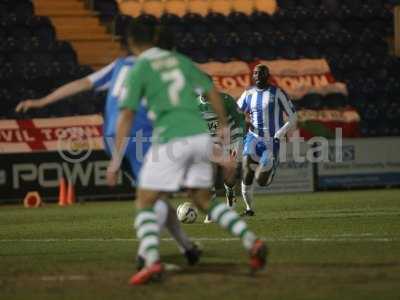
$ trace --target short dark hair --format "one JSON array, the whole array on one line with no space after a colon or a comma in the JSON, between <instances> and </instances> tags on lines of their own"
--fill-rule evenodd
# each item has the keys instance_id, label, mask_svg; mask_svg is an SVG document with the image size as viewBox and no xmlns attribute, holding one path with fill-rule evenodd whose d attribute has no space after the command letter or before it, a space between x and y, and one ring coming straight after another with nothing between
<instances>
[{"instance_id":1,"label":"short dark hair","mask_svg":"<svg viewBox=\"0 0 400 300\"><path fill-rule=\"evenodd\" d=\"M156 24L155 24L148 22L144 22L136 18L131 21L129 25L129 36L138 44L155 44L156 36Z\"/></svg>"}]
</instances>

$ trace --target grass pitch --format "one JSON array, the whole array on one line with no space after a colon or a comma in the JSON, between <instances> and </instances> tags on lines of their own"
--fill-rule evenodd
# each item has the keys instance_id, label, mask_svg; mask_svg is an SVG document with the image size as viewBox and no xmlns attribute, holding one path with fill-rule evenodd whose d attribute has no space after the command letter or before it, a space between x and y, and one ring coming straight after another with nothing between
<instances>
[{"instance_id":1,"label":"grass pitch","mask_svg":"<svg viewBox=\"0 0 400 300\"><path fill-rule=\"evenodd\" d=\"M164 240L161 247L163 261L183 266L182 271L168 272L163 283L131 288L126 284L135 269L134 261L137 244L132 228L134 209L133 202L118 202L88 203L65 208L49 205L36 209L26 209L15 206L0 206L0 299L208 299L364 299L400 299L400 190L375 190L377 191L333 192L289 195L261 196L256 197L256 217L248 219L249 226L267 241L271 249L270 263L266 272L252 278L248 276L247 259L240 242L219 229L215 224L203 225L201 215L195 224L184 225L184 229L203 244L204 255L200 265L193 267L186 267L184 258L180 255L172 241ZM239 202L238 210L243 210Z\"/></svg>"}]
</instances>

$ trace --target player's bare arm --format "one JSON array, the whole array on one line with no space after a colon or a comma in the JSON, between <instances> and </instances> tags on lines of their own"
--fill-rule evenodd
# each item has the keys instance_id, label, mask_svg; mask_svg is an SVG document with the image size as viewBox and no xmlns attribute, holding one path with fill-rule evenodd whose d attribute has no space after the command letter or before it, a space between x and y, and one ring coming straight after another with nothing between
<instances>
[{"instance_id":1,"label":"player's bare arm","mask_svg":"<svg viewBox=\"0 0 400 300\"><path fill-rule=\"evenodd\" d=\"M89 79L85 77L71 82L64 85L56 89L56 90L44 97L39 99L28 99L23 101L18 104L16 108L16 112L20 112L24 113L31 109L37 108L41 108L45 107L50 104L60 101L66 98L88 90L92 89L93 85Z\"/></svg>"},{"instance_id":2,"label":"player's bare arm","mask_svg":"<svg viewBox=\"0 0 400 300\"><path fill-rule=\"evenodd\" d=\"M115 147L113 151L111 160L107 170L107 181L110 186L115 186L117 181L117 174L121 164L122 159L126 144L125 140L129 135L134 118L134 111L127 109L122 109L119 116L117 123L116 134Z\"/></svg>"},{"instance_id":3,"label":"player's bare arm","mask_svg":"<svg viewBox=\"0 0 400 300\"><path fill-rule=\"evenodd\" d=\"M290 100L284 93L280 91L280 96L279 100L282 104L284 108L284 110L287 116L287 120L285 124L275 133L274 138L279 140L283 138L288 132L288 131L296 126L297 122L297 114L295 110L292 107Z\"/></svg>"}]
</instances>

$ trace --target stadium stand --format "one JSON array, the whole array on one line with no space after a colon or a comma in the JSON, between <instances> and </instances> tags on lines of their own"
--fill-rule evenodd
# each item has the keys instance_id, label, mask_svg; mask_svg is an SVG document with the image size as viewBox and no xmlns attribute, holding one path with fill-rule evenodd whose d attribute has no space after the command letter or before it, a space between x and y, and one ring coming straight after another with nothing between
<instances>
[{"instance_id":1,"label":"stadium stand","mask_svg":"<svg viewBox=\"0 0 400 300\"><path fill-rule=\"evenodd\" d=\"M198 63L213 61L227 62L237 60L247 62L262 60L314 58L327 58L334 76L339 80L345 82L349 90L348 98L337 94L322 96L311 94L296 102L298 108L322 109L343 107L349 105L356 107L362 117L361 131L364 136L389 135L398 135L399 125L385 118L388 108L391 112L391 118L400 121L394 112L398 110L400 61L389 53L389 43L393 34L393 13L389 1L380 1L300 0L258 1L235 1L231 0L211 1L181 1L183 4L177 14L162 8L170 1L154 1L153 5L158 4L157 13L154 13L143 4L147 1L128 1L120 1L120 11L126 14L117 17L115 22L116 34L121 33L121 29L130 17L126 15L139 16L153 15L162 23L172 27L177 38L179 51L191 57Z\"/></svg>"},{"instance_id":2,"label":"stadium stand","mask_svg":"<svg viewBox=\"0 0 400 300\"><path fill-rule=\"evenodd\" d=\"M46 13L58 15L53 5L49 8L46 4L50 1L35 1L35 7L32 2L27 0L1 0L0 5L0 59L1 63L0 70L0 98L2 102L2 108L0 112L0 118L26 118L56 116L64 116L78 114L88 114L100 112L102 108L101 98L95 95L79 95L80 99L94 98L95 101L83 101L89 103L77 109L76 102L69 101L61 105L54 105L46 109L31 112L25 115L17 114L14 111L16 104L23 99L40 97L64 83L93 72L91 66L78 64L78 55L70 42L63 40L67 38L74 39L67 30L58 30L58 23L63 23L68 9L75 10L82 4L78 2L57 2L57 7L65 13L59 19L42 16Z\"/></svg>"},{"instance_id":3,"label":"stadium stand","mask_svg":"<svg viewBox=\"0 0 400 300\"><path fill-rule=\"evenodd\" d=\"M9 1L1 0L0 4L1 26L0 60L1 64L0 77L2 84L1 97L8 108L1 112L2 117L21 118L12 111L17 99L40 96L62 83L91 71L90 67L80 66L78 62L90 65L96 69L109 62L120 53L116 43L110 43L105 27L99 25L98 18L106 25L113 19L114 34L120 35L131 17L147 18L168 26L175 33L178 50L194 59L197 63L240 61L251 63L260 60L323 58L327 60L336 79L345 83L349 92L348 96L336 94L321 95L310 94L295 103L298 109L324 109L344 107L350 105L356 108L362 117L361 132L363 136L399 135L400 118L400 60L391 53L394 31L393 6L399 2L379 0L354 1L336 0L257 0L249 1L227 0L98 0L92 1L96 14L84 8L83 1L34 0L35 7L27 0ZM61 115L99 111L100 104L80 111L73 108L60 111ZM36 112L24 117L59 115L55 105L48 111ZM79 28L88 27L86 36Z\"/></svg>"}]
</instances>

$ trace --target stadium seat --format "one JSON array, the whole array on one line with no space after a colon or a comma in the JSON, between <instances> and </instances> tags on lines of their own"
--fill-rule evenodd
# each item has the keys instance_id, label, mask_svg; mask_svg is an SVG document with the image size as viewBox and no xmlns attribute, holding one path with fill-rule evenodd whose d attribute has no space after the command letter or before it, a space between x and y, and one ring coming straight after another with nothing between
<instances>
[{"instance_id":1,"label":"stadium seat","mask_svg":"<svg viewBox=\"0 0 400 300\"><path fill-rule=\"evenodd\" d=\"M168 27L173 33L174 31L175 36L181 35L180 33L184 32L184 29L182 23L182 19L180 18L176 15L168 13L166 13L161 16L160 21L161 24Z\"/></svg>"},{"instance_id":2,"label":"stadium seat","mask_svg":"<svg viewBox=\"0 0 400 300\"><path fill-rule=\"evenodd\" d=\"M230 61L233 56L233 54L230 48L225 47L221 46L222 47L218 47L213 51L212 56L213 60L221 62L226 62Z\"/></svg>"},{"instance_id":3,"label":"stadium seat","mask_svg":"<svg viewBox=\"0 0 400 300\"><path fill-rule=\"evenodd\" d=\"M302 55L297 51L295 46L291 43L290 43L278 48L278 50L279 56L284 59L291 60L299 59Z\"/></svg>"},{"instance_id":4,"label":"stadium seat","mask_svg":"<svg viewBox=\"0 0 400 300\"><path fill-rule=\"evenodd\" d=\"M145 0L147 1L143 1L142 6L143 13L155 16L155 17L160 18L162 14L163 14L165 9L164 4L164 2L160 0Z\"/></svg>"},{"instance_id":5,"label":"stadium seat","mask_svg":"<svg viewBox=\"0 0 400 300\"><path fill-rule=\"evenodd\" d=\"M59 62L64 64L66 63L77 64L77 56L75 52L70 43L69 43L65 41L56 41L54 44L53 48L53 52L55 56L55 60Z\"/></svg>"},{"instance_id":6,"label":"stadium seat","mask_svg":"<svg viewBox=\"0 0 400 300\"><path fill-rule=\"evenodd\" d=\"M259 32L252 32L248 38L245 41L242 37L242 41L243 43L243 39L246 47L253 49L255 49L259 47L264 44L264 40L265 42L263 35Z\"/></svg>"},{"instance_id":7,"label":"stadium seat","mask_svg":"<svg viewBox=\"0 0 400 300\"><path fill-rule=\"evenodd\" d=\"M249 15L249 21L254 24L261 24L258 26L262 27L262 24L270 22L272 22L272 16L264 12L259 11L255 10L257 11L253 11L251 15Z\"/></svg>"},{"instance_id":8,"label":"stadium seat","mask_svg":"<svg viewBox=\"0 0 400 300\"><path fill-rule=\"evenodd\" d=\"M210 4L210 10L213 12L222 14L226 16L232 11L232 2L229 0L212 0Z\"/></svg>"},{"instance_id":9,"label":"stadium seat","mask_svg":"<svg viewBox=\"0 0 400 300\"><path fill-rule=\"evenodd\" d=\"M53 27L47 27L43 26L41 27L33 28L33 36L37 38L42 43L46 44L50 44L55 41L56 37L56 35L55 31Z\"/></svg>"},{"instance_id":10,"label":"stadium seat","mask_svg":"<svg viewBox=\"0 0 400 300\"><path fill-rule=\"evenodd\" d=\"M159 22L159 21L154 15L146 14L141 14L138 18L140 21L141 22L149 24L158 24Z\"/></svg>"},{"instance_id":11,"label":"stadium seat","mask_svg":"<svg viewBox=\"0 0 400 300\"><path fill-rule=\"evenodd\" d=\"M277 59L277 53L274 48L265 45L254 49L254 55L255 59L266 60L273 60Z\"/></svg>"},{"instance_id":12,"label":"stadium seat","mask_svg":"<svg viewBox=\"0 0 400 300\"><path fill-rule=\"evenodd\" d=\"M0 101L1 105L0 114L0 118L9 118L13 116L16 102L15 92L14 94L12 90L6 89L2 89L4 88L0 89Z\"/></svg>"},{"instance_id":13,"label":"stadium seat","mask_svg":"<svg viewBox=\"0 0 400 300\"><path fill-rule=\"evenodd\" d=\"M208 60L209 54L207 50L203 49L194 49L192 52L192 57L195 62L200 64L208 62Z\"/></svg>"},{"instance_id":14,"label":"stadium seat","mask_svg":"<svg viewBox=\"0 0 400 300\"><path fill-rule=\"evenodd\" d=\"M295 8L296 4L297 4L295 0L277 0L277 1L279 8L283 9L294 8Z\"/></svg>"},{"instance_id":15,"label":"stadium seat","mask_svg":"<svg viewBox=\"0 0 400 300\"><path fill-rule=\"evenodd\" d=\"M28 0L24 1L20 0L18 1L16 1L12 4L11 11L19 17L17 18L29 18L33 16L34 12L34 8L32 2Z\"/></svg>"},{"instance_id":16,"label":"stadium seat","mask_svg":"<svg viewBox=\"0 0 400 300\"><path fill-rule=\"evenodd\" d=\"M143 9L143 2L142 2L139 0L130 0L128 1L124 1L119 3L119 8L122 14L129 15L133 17L137 17L142 13Z\"/></svg>"},{"instance_id":17,"label":"stadium seat","mask_svg":"<svg viewBox=\"0 0 400 300\"><path fill-rule=\"evenodd\" d=\"M255 8L254 5L254 1L250 0L232 0L232 10L236 12L245 13L243 14L249 15L252 13Z\"/></svg>"},{"instance_id":18,"label":"stadium seat","mask_svg":"<svg viewBox=\"0 0 400 300\"><path fill-rule=\"evenodd\" d=\"M323 102L323 98L320 94L312 93L308 93L310 94L305 95L302 100L304 108L313 109L317 110L321 108L325 105Z\"/></svg>"},{"instance_id":19,"label":"stadium seat","mask_svg":"<svg viewBox=\"0 0 400 300\"><path fill-rule=\"evenodd\" d=\"M13 37L18 41L22 41L28 39L32 36L32 33L29 27L23 26L15 26L10 29L8 33L8 35Z\"/></svg>"},{"instance_id":20,"label":"stadium seat","mask_svg":"<svg viewBox=\"0 0 400 300\"><path fill-rule=\"evenodd\" d=\"M93 1L94 5L94 9L97 11L102 15L113 16L118 14L119 12L119 8L117 3L113 0L97 0Z\"/></svg>"},{"instance_id":21,"label":"stadium seat","mask_svg":"<svg viewBox=\"0 0 400 300\"><path fill-rule=\"evenodd\" d=\"M214 51L214 50L217 45L217 39L215 35L211 33L210 32L204 40L203 40L201 44L204 49L210 53L210 52Z\"/></svg>"},{"instance_id":22,"label":"stadium seat","mask_svg":"<svg viewBox=\"0 0 400 300\"><path fill-rule=\"evenodd\" d=\"M212 26L217 26L223 23L227 23L227 19L223 14L214 12L209 12L204 20Z\"/></svg>"},{"instance_id":23,"label":"stadium seat","mask_svg":"<svg viewBox=\"0 0 400 300\"><path fill-rule=\"evenodd\" d=\"M17 41L14 37L8 37L8 38L1 41L0 42L1 43L0 47L2 50L2 52L7 53L7 52L10 53L18 50L19 49Z\"/></svg>"},{"instance_id":24,"label":"stadium seat","mask_svg":"<svg viewBox=\"0 0 400 300\"><path fill-rule=\"evenodd\" d=\"M197 46L196 41L193 35L189 33L186 33L184 37L178 40L177 44L178 50L187 55L191 52L191 50L196 48Z\"/></svg>"},{"instance_id":25,"label":"stadium seat","mask_svg":"<svg viewBox=\"0 0 400 300\"><path fill-rule=\"evenodd\" d=\"M8 13L8 8L6 4L7 3L0 2L0 18L2 18L6 16L9 12Z\"/></svg>"},{"instance_id":26,"label":"stadium seat","mask_svg":"<svg viewBox=\"0 0 400 300\"><path fill-rule=\"evenodd\" d=\"M167 13L176 15L180 17L183 17L188 11L194 13L196 13L202 15L202 13L201 9L197 10L196 11L195 7L191 7L191 3L192 1L186 2L188 1L182 0L167 0L164 5L165 11ZM196 1L198 2L202 2L203 1ZM206 1L205 1L204 2L208 2Z\"/></svg>"},{"instance_id":27,"label":"stadium seat","mask_svg":"<svg viewBox=\"0 0 400 300\"><path fill-rule=\"evenodd\" d=\"M247 47L243 47L239 46L239 47L234 48L234 56L237 60L247 62L252 62L254 59L254 55L252 49Z\"/></svg>"},{"instance_id":28,"label":"stadium seat","mask_svg":"<svg viewBox=\"0 0 400 300\"><path fill-rule=\"evenodd\" d=\"M0 66L0 82L9 82L17 78L18 78L20 70L21 69L16 68L11 62L8 61L6 62Z\"/></svg>"},{"instance_id":29,"label":"stadium seat","mask_svg":"<svg viewBox=\"0 0 400 300\"><path fill-rule=\"evenodd\" d=\"M328 108L338 108L345 107L348 103L347 104L348 100L347 98L344 94L340 93L333 93L325 96L323 102L324 106L325 106Z\"/></svg>"},{"instance_id":30,"label":"stadium seat","mask_svg":"<svg viewBox=\"0 0 400 300\"><path fill-rule=\"evenodd\" d=\"M210 10L210 1L208 0L191 0L187 2L187 9L189 12L198 14L202 16L206 16L209 12ZM169 2L168 0L167 4Z\"/></svg>"}]
</instances>

